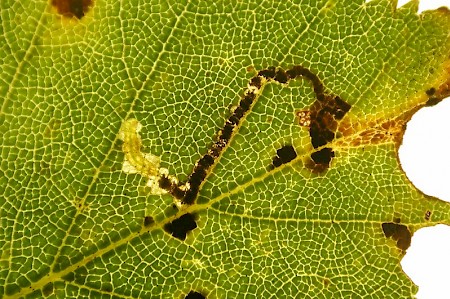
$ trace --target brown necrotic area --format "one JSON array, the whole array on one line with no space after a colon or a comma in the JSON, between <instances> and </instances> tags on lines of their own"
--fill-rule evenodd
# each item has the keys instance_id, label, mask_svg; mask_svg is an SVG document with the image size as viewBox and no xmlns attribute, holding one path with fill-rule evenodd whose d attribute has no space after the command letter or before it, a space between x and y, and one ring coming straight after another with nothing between
<instances>
[{"instance_id":1,"label":"brown necrotic area","mask_svg":"<svg viewBox=\"0 0 450 299\"><path fill-rule=\"evenodd\" d=\"M79 19L80 19L85 16L85 15L92 6L94 1L90 0L51 0L51 4L57 9L58 13L66 17L70 18L75 17Z\"/></svg>"},{"instance_id":2,"label":"brown necrotic area","mask_svg":"<svg viewBox=\"0 0 450 299\"><path fill-rule=\"evenodd\" d=\"M407 226L398 223L392 222L382 223L382 229L384 234L387 238L391 238L398 242L396 244L399 249L400 249L404 251L410 246L411 242L411 238L412 236L410 231Z\"/></svg>"}]
</instances>

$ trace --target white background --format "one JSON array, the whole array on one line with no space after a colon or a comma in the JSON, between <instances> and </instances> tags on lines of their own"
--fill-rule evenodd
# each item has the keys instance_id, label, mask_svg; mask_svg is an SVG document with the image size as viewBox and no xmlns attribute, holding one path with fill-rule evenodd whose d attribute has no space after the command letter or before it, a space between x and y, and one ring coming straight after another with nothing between
<instances>
[{"instance_id":1,"label":"white background","mask_svg":"<svg viewBox=\"0 0 450 299\"><path fill-rule=\"evenodd\" d=\"M435 106L424 108L415 114L408 124L399 154L402 166L408 177L416 187L425 193L450 202L450 97ZM419 286L418 299L450 299L450 226L438 225L433 227L424 228L414 233L411 245L401 263L403 269L412 280ZM419 12L444 6L450 7L450 0L421 0L419 8ZM398 8L409 1L398 0Z\"/></svg>"}]
</instances>

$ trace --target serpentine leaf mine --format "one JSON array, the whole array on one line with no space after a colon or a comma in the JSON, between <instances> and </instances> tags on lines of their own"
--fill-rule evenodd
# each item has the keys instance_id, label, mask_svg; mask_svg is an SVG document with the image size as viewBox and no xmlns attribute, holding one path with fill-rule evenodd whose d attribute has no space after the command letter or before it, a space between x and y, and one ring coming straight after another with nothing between
<instances>
[{"instance_id":1,"label":"serpentine leaf mine","mask_svg":"<svg viewBox=\"0 0 450 299\"><path fill-rule=\"evenodd\" d=\"M128 173L138 173L149 178L148 186L150 186L153 194L159 194L167 192L174 196L177 206L193 204L204 181L217 159L228 144L241 120L248 112L266 84L272 82L277 82L284 85L294 78L305 78L311 82L316 96L316 100L309 109L296 113L300 120L300 125L308 127L312 146L315 151L310 155L310 159L305 164L312 172L319 173L326 170L335 154L333 149L325 146L334 140L339 121L343 119L348 110L352 107L338 96L326 92L322 83L316 75L303 66L295 66L287 71L280 68L270 67L264 70L259 71L257 75L251 79L242 99L226 121L224 127L220 131L217 139L207 153L197 161L186 183L181 183L175 178L169 175L167 170L159 168L160 158L149 154L142 154L141 149L141 141L139 133L141 126L136 119L130 119L124 122L120 131L120 137L123 141L123 151L125 155L123 170ZM269 171L291 161L297 157L297 153L292 145L286 145L278 150Z\"/></svg>"}]
</instances>

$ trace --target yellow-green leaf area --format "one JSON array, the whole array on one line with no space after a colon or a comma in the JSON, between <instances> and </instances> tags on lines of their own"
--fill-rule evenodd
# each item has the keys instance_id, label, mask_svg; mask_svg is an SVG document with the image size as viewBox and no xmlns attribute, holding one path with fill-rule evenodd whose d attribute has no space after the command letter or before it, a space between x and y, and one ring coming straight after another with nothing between
<instances>
[{"instance_id":1,"label":"yellow-green leaf area","mask_svg":"<svg viewBox=\"0 0 450 299\"><path fill-rule=\"evenodd\" d=\"M417 14L417 0L396 10L396 1L199 1L89 1L89 9L81 13L72 1L5 1L0 2L0 142L1 146L0 181L0 298L57 298L184 298L191 290L209 298L412 298L418 290L399 267L412 233L425 226L450 222L450 205L420 192L407 179L396 157L407 121L415 111L450 94L450 13L446 8ZM176 231L178 221L189 214L195 223L183 234ZM197 178L200 182L191 203L185 201ZM55 2L76 10L71 14L60 14ZM281 157L287 150L291 155L287 162ZM315 134L312 128L317 123L321 126ZM269 76L272 66L277 76ZM302 75L291 75L301 69Z\"/></svg>"}]
</instances>

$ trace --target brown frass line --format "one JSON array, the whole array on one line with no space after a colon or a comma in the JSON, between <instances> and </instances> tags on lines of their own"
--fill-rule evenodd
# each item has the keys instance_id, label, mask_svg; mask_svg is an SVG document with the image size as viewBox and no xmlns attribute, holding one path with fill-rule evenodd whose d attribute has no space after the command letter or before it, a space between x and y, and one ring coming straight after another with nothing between
<instances>
[{"instance_id":1,"label":"brown frass line","mask_svg":"<svg viewBox=\"0 0 450 299\"><path fill-rule=\"evenodd\" d=\"M167 176L162 176L159 181L159 186L163 189L167 191L184 204L190 205L193 204L199 192L200 186L206 177L208 171L214 163L230 140L234 129L239 123L243 116L248 112L263 84L264 79L269 82L274 81L285 85L290 80L300 77L304 77L312 83L314 92L317 99L310 108L311 112L311 123L309 131L312 144L315 149L322 147L334 139L337 126L337 121L343 118L346 113L350 110L351 106L337 96L330 94L324 93L324 86L317 76L308 69L302 66L295 66L286 71L280 68L270 67L266 69L259 71L257 75L250 80L249 86L254 88L247 89L238 106L227 120L224 127L219 133L219 137L205 155L199 159L187 181L187 184L175 183L170 180ZM311 154L311 158L314 163L308 166L312 170L318 172L322 171L327 168L334 154L331 148L324 148ZM182 186L186 186L183 190Z\"/></svg>"}]
</instances>

